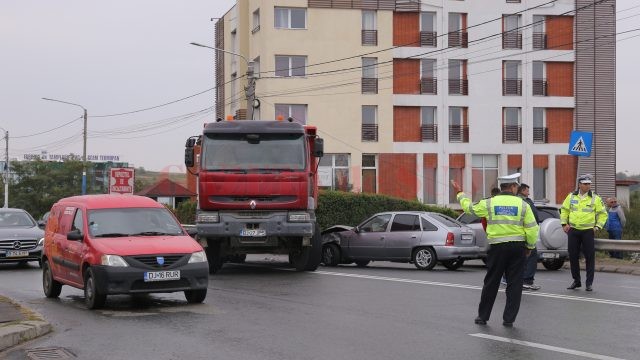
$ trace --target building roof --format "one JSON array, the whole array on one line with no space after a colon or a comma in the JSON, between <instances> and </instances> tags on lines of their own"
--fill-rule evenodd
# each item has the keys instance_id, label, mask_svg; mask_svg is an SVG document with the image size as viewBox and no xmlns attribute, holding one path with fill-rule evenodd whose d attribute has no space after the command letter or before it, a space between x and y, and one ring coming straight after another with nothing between
<instances>
[{"instance_id":1,"label":"building roof","mask_svg":"<svg viewBox=\"0 0 640 360\"><path fill-rule=\"evenodd\" d=\"M167 178L165 178L150 186L136 193L136 195L149 196L155 197L159 196L180 197L187 197L196 196L196 194L185 187Z\"/></svg>"},{"instance_id":2,"label":"building roof","mask_svg":"<svg viewBox=\"0 0 640 360\"><path fill-rule=\"evenodd\" d=\"M640 183L639 181L632 179L628 179L620 180L620 179L615 181L617 187L618 186L631 186Z\"/></svg>"}]
</instances>

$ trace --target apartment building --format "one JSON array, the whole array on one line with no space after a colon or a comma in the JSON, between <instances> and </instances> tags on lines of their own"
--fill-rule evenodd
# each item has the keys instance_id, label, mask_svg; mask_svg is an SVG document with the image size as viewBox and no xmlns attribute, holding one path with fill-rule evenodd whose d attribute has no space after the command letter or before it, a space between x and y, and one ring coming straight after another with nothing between
<instances>
[{"instance_id":1,"label":"apartment building","mask_svg":"<svg viewBox=\"0 0 640 360\"><path fill-rule=\"evenodd\" d=\"M558 204L574 189L577 173L590 172L596 176L595 190L603 196L615 195L615 36L615 0L240 0L215 25L215 46L227 52L216 52L217 117L249 118L245 89L248 77L255 76L254 119L292 118L302 123L317 126L325 142L326 155L320 163L320 185L325 188L386 194L433 204L456 206L455 195L449 184L453 178L476 200L489 195L499 173L522 172L522 181L532 186L532 198ZM593 131L594 139L590 158L567 155L571 130ZM248 64L254 67L247 77Z\"/></svg>"}]
</instances>

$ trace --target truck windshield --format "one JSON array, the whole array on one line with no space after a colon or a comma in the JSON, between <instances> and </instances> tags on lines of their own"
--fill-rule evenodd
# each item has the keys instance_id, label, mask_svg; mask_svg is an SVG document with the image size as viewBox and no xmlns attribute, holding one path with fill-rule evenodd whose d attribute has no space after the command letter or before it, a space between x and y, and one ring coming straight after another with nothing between
<instances>
[{"instance_id":1,"label":"truck windshield","mask_svg":"<svg viewBox=\"0 0 640 360\"><path fill-rule=\"evenodd\" d=\"M103 237L142 236L183 235L183 230L166 208L109 208L111 209L88 210L88 225L90 235L95 238Z\"/></svg>"},{"instance_id":2,"label":"truck windshield","mask_svg":"<svg viewBox=\"0 0 640 360\"><path fill-rule=\"evenodd\" d=\"M241 170L245 171L260 170L304 170L306 165L305 160L305 142L304 134L271 133L267 134L233 134L224 133L220 134L207 134L203 141L202 162L203 170Z\"/></svg>"}]
</instances>

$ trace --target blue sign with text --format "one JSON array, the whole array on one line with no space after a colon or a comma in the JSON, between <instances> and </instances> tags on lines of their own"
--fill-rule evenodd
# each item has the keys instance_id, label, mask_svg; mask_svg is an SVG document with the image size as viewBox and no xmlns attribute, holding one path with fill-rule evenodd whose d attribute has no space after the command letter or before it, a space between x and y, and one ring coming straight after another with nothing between
<instances>
[{"instance_id":1,"label":"blue sign with text","mask_svg":"<svg viewBox=\"0 0 640 360\"><path fill-rule=\"evenodd\" d=\"M572 131L569 143L569 147L568 154L572 155L581 156L589 156L591 155L593 132L577 131Z\"/></svg>"}]
</instances>

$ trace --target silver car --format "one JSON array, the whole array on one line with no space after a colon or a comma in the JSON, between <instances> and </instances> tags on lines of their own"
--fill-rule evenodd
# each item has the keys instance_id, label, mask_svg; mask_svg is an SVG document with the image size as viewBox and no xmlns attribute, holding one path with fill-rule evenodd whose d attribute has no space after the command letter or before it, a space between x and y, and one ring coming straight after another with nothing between
<instances>
[{"instance_id":1,"label":"silver car","mask_svg":"<svg viewBox=\"0 0 640 360\"><path fill-rule=\"evenodd\" d=\"M38 227L36 222L29 213L22 209L8 208L0 208L0 262L17 262L20 264L25 264L30 261L40 262L44 237L44 231Z\"/></svg>"},{"instance_id":2,"label":"silver car","mask_svg":"<svg viewBox=\"0 0 640 360\"><path fill-rule=\"evenodd\" d=\"M476 246L473 230L455 219L439 213L414 211L379 212L355 227L339 225L328 228L322 232L323 242L323 263L328 266L336 266L343 263L355 263L359 266L365 266L371 261L412 262L419 270L430 270L439 262L450 270L455 270L462 266L465 259L477 258L481 249Z\"/></svg>"}]
</instances>

